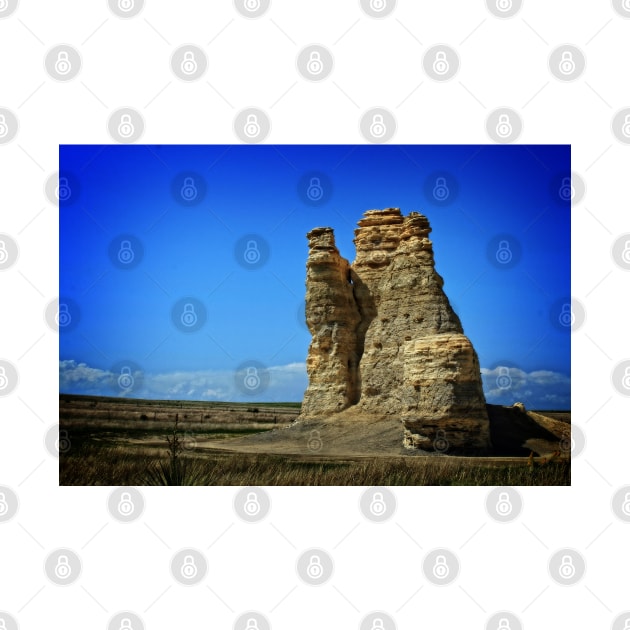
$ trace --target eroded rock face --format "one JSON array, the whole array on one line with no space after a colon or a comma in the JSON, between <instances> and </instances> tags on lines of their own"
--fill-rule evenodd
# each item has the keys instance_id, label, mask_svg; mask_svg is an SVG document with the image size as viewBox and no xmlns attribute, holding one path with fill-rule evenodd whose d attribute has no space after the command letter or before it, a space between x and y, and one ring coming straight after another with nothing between
<instances>
[{"instance_id":1,"label":"eroded rock face","mask_svg":"<svg viewBox=\"0 0 630 630\"><path fill-rule=\"evenodd\" d=\"M435 272L429 222L423 215L413 212L404 218L397 208L367 211L355 231L356 259L352 265L339 255L331 228L316 228L308 234L310 251L307 266L306 315L312 338L307 361L309 384L302 406L301 419L329 418L338 413L340 419L364 416L399 418L404 426L404 446L441 451L483 450L489 447L489 427L477 355L442 289L443 279Z\"/></svg>"}]
</instances>

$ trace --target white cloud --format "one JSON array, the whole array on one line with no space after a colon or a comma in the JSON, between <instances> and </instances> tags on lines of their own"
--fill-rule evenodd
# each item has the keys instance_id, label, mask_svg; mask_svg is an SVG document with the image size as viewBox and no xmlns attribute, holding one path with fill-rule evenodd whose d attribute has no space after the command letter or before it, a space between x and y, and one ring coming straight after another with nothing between
<instances>
[{"instance_id":1,"label":"white cloud","mask_svg":"<svg viewBox=\"0 0 630 630\"><path fill-rule=\"evenodd\" d=\"M518 368L505 366L497 366L491 369L487 368L481 368L483 387L487 402L493 404L505 404L510 405L516 402L523 402L528 408L535 409L570 408L571 398L571 384L570 377L562 373L546 370L538 370L530 372L526 372Z\"/></svg>"},{"instance_id":2,"label":"white cloud","mask_svg":"<svg viewBox=\"0 0 630 630\"><path fill-rule=\"evenodd\" d=\"M269 383L266 389L251 396L246 395L246 390L236 387L234 370L207 370L136 374L143 377L142 390L127 392L121 391L116 385L119 375L72 360L66 360L59 363L60 392L99 395L129 395L149 398L260 402L271 401L300 401L307 386L306 363L296 363L268 367ZM486 368L481 369L484 392L488 403L510 405L516 402L522 402L531 409L570 408L570 377L562 373L546 370L527 372L515 367L498 366L492 369Z\"/></svg>"},{"instance_id":3,"label":"white cloud","mask_svg":"<svg viewBox=\"0 0 630 630\"><path fill-rule=\"evenodd\" d=\"M300 401L307 384L306 369L305 363L293 363L282 366L272 366L268 368L269 379L267 388L250 396L236 386L234 370L212 370L182 371L163 373L134 373L137 382L142 382L142 387L130 392L124 392L117 387L118 375L110 371L92 367L74 360L63 360L59 364L60 391L66 393L113 396L129 395L149 398L236 401Z\"/></svg>"}]
</instances>

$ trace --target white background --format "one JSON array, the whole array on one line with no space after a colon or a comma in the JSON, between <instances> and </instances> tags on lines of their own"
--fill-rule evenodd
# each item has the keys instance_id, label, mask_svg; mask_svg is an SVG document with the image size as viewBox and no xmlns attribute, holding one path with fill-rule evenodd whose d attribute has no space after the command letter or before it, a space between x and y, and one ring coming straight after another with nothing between
<instances>
[{"instance_id":1,"label":"white background","mask_svg":"<svg viewBox=\"0 0 630 630\"><path fill-rule=\"evenodd\" d=\"M610 627L616 616L630 607L627 576L630 563L629 526L615 517L609 504L616 489L630 483L628 401L611 385L611 369L630 356L627 335L621 333L628 309L628 275L611 259L612 242L630 229L627 216L630 149L614 137L610 125L615 112L629 105L627 62L630 57L630 20L618 15L608 1L528 0L513 19L497 19L481 0L399 0L395 11L381 20L366 16L357 0L274 1L260 19L245 20L228 0L208 2L149 0L140 15L124 21L111 12L105 0L21 1L16 12L0 21L0 105L17 113L20 127L15 140L0 147L0 230L19 242L20 260L0 276L0 356L17 366L20 378L16 391L0 400L0 485L11 486L20 499L18 515L0 526L0 609L10 612L23 628L104 628L118 610L135 610L148 628L230 628L242 611L261 610L275 629L356 628L370 610L386 610L401 628L482 628L496 610L511 610L531 629ZM262 108L271 117L270 143L361 143L360 114L379 105L393 112L397 121L396 143L488 143L485 118L500 105L515 108L525 123L520 143L571 143L574 169L586 182L586 195L572 210L572 294L586 306L586 323L573 334L572 417L586 435L586 446L572 464L572 488L521 488L525 509L516 521L502 525L489 518L484 507L489 488L393 488L399 506L393 518L380 525L365 520L358 508L362 488L270 488L271 510L264 522L246 525L231 507L236 488L144 488L144 515L132 524L117 523L106 510L110 488L58 488L57 460L44 448L44 433L58 418L58 336L45 324L44 308L58 293L58 210L44 195L44 181L57 170L59 143L110 143L106 125L109 113L126 105L141 110L146 126L142 143L234 143L233 118L248 105ZM327 585L312 588L298 581L294 565L300 550L317 546L332 552L336 573ZM209 564L208 577L196 587L181 587L169 573L170 558L182 546L203 549ZM435 546L451 548L463 566L456 582L441 589L426 582L421 569L422 557ZM295 58L302 46L322 43L334 53L335 71L322 83L306 82L296 71ZM63 546L77 550L84 565L79 580L66 588L53 585L42 570L48 552ZM174 48L192 42L205 49L210 63L203 80L185 84L172 74L169 61ZM434 82L422 71L422 51L439 42L456 48L462 63L457 77L445 83ZM547 561L561 547L575 547L586 559L586 576L576 586L561 587L548 577ZM56 83L45 73L44 54L59 42L74 45L82 54L82 72L69 83ZM560 83L547 68L548 54L562 42L577 45L586 55L586 72L574 82Z\"/></svg>"}]
</instances>

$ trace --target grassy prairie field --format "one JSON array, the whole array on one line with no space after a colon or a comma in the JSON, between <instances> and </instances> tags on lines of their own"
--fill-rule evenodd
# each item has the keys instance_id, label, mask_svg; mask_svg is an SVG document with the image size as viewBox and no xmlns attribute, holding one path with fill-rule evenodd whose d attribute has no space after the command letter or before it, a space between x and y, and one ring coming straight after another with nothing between
<instances>
[{"instance_id":1,"label":"grassy prairie field","mask_svg":"<svg viewBox=\"0 0 630 630\"><path fill-rule=\"evenodd\" d=\"M240 448L244 438L291 426L300 409L300 403L228 403L115 399L99 397L60 395L60 448L59 481L60 485L328 485L570 485L570 462L565 459L548 461L544 458L510 457L483 458L439 456L415 456L403 454L365 455L303 451L290 453L266 452L264 445L256 448ZM558 412L556 420L570 422L569 412Z\"/></svg>"}]
</instances>

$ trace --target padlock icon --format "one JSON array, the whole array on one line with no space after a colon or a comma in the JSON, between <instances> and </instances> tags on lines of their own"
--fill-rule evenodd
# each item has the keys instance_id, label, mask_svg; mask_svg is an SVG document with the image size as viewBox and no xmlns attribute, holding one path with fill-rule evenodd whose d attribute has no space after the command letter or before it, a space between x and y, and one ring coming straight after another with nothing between
<instances>
[{"instance_id":1,"label":"padlock icon","mask_svg":"<svg viewBox=\"0 0 630 630\"><path fill-rule=\"evenodd\" d=\"M9 129L6 123L6 118L4 114L0 115L0 138L2 138L8 135Z\"/></svg>"},{"instance_id":2,"label":"padlock icon","mask_svg":"<svg viewBox=\"0 0 630 630\"><path fill-rule=\"evenodd\" d=\"M56 73L63 76L67 74L71 71L72 67L67 51L59 51L54 67Z\"/></svg>"},{"instance_id":3,"label":"padlock icon","mask_svg":"<svg viewBox=\"0 0 630 630\"><path fill-rule=\"evenodd\" d=\"M385 630L384 626L384 622L382 618L375 618L373 621L372 625L371 630Z\"/></svg>"},{"instance_id":4,"label":"padlock icon","mask_svg":"<svg viewBox=\"0 0 630 630\"><path fill-rule=\"evenodd\" d=\"M0 0L0 12L1 12L5 11L8 7L8 0ZM0 620L0 622L4 623L4 620ZM2 630L2 626L0 624L0 630Z\"/></svg>"},{"instance_id":5,"label":"padlock icon","mask_svg":"<svg viewBox=\"0 0 630 630\"><path fill-rule=\"evenodd\" d=\"M9 382L8 377L7 379L5 367L1 366L0 367L0 390L4 389L8 386Z\"/></svg>"},{"instance_id":6,"label":"padlock icon","mask_svg":"<svg viewBox=\"0 0 630 630\"><path fill-rule=\"evenodd\" d=\"M9 508L8 503L7 504L5 493L1 492L0 493L0 516L4 516L8 512Z\"/></svg>"},{"instance_id":7,"label":"padlock icon","mask_svg":"<svg viewBox=\"0 0 630 630\"><path fill-rule=\"evenodd\" d=\"M198 66L195 56L193 51L185 51L184 54L183 60L180 67L183 73L189 76L197 72Z\"/></svg>"},{"instance_id":8,"label":"padlock icon","mask_svg":"<svg viewBox=\"0 0 630 630\"><path fill-rule=\"evenodd\" d=\"M187 451L191 451L195 449L197 444L194 435L189 432L185 432L183 442L183 449Z\"/></svg>"},{"instance_id":9,"label":"padlock icon","mask_svg":"<svg viewBox=\"0 0 630 630\"><path fill-rule=\"evenodd\" d=\"M309 56L307 64L307 69L309 73L313 75L317 75L321 73L323 69L323 65L319 51L312 51Z\"/></svg>"},{"instance_id":10,"label":"padlock icon","mask_svg":"<svg viewBox=\"0 0 630 630\"><path fill-rule=\"evenodd\" d=\"M71 190L68 179L67 177L59 177L57 186L55 190L55 194L58 200L63 202L68 200L71 196Z\"/></svg>"},{"instance_id":11,"label":"padlock icon","mask_svg":"<svg viewBox=\"0 0 630 630\"><path fill-rule=\"evenodd\" d=\"M575 196L575 191L570 177L563 177L561 185L558 191L559 197L564 201L570 201Z\"/></svg>"},{"instance_id":12,"label":"padlock icon","mask_svg":"<svg viewBox=\"0 0 630 630\"><path fill-rule=\"evenodd\" d=\"M442 177L437 177L433 191L433 195L436 200L441 201L445 201L450 196L450 191L448 187L446 182L446 178Z\"/></svg>"},{"instance_id":13,"label":"padlock icon","mask_svg":"<svg viewBox=\"0 0 630 630\"><path fill-rule=\"evenodd\" d=\"M120 248L117 256L119 261L124 264L128 264L132 263L135 258L135 254L132 248L130 240L122 240L120 244Z\"/></svg>"},{"instance_id":14,"label":"padlock icon","mask_svg":"<svg viewBox=\"0 0 630 630\"><path fill-rule=\"evenodd\" d=\"M622 258L625 263L630 264L630 240L629 240L625 242L624 249L622 253Z\"/></svg>"},{"instance_id":15,"label":"padlock icon","mask_svg":"<svg viewBox=\"0 0 630 630\"><path fill-rule=\"evenodd\" d=\"M576 447L576 443L571 431L569 430L563 434L563 437L560 442L560 446L561 450L570 454L574 451Z\"/></svg>"},{"instance_id":16,"label":"padlock icon","mask_svg":"<svg viewBox=\"0 0 630 630\"><path fill-rule=\"evenodd\" d=\"M571 51L563 51L561 57L559 65L559 69L562 74L566 76L571 75L574 71L575 73L576 65Z\"/></svg>"},{"instance_id":17,"label":"padlock icon","mask_svg":"<svg viewBox=\"0 0 630 630\"><path fill-rule=\"evenodd\" d=\"M629 389L630 391L630 366L625 368L624 375L622 379L622 384L625 389Z\"/></svg>"},{"instance_id":18,"label":"padlock icon","mask_svg":"<svg viewBox=\"0 0 630 630\"><path fill-rule=\"evenodd\" d=\"M246 10L252 12L256 11L260 8L261 4L260 0L245 0L244 6Z\"/></svg>"},{"instance_id":19,"label":"padlock icon","mask_svg":"<svg viewBox=\"0 0 630 630\"><path fill-rule=\"evenodd\" d=\"M6 244L4 240L0 239L0 264L3 264L8 260L9 254L6 248Z\"/></svg>"},{"instance_id":20,"label":"padlock icon","mask_svg":"<svg viewBox=\"0 0 630 630\"><path fill-rule=\"evenodd\" d=\"M181 569L181 575L185 578L190 580L195 578L198 573L198 569L195 563L193 556L187 554L184 559Z\"/></svg>"},{"instance_id":21,"label":"padlock icon","mask_svg":"<svg viewBox=\"0 0 630 630\"><path fill-rule=\"evenodd\" d=\"M446 57L446 53L443 51L437 51L432 66L435 73L441 76L447 74L450 68L450 65Z\"/></svg>"},{"instance_id":22,"label":"padlock icon","mask_svg":"<svg viewBox=\"0 0 630 630\"><path fill-rule=\"evenodd\" d=\"M630 0L623 0L622 5L623 9L627 11L630 11ZM626 623L626 624L630 623L630 621L629 619Z\"/></svg>"},{"instance_id":23,"label":"padlock icon","mask_svg":"<svg viewBox=\"0 0 630 630\"><path fill-rule=\"evenodd\" d=\"M131 368L127 366L123 366L118 377L117 381L120 388L124 390L131 389L134 385L135 380L131 373Z\"/></svg>"},{"instance_id":24,"label":"padlock icon","mask_svg":"<svg viewBox=\"0 0 630 630\"><path fill-rule=\"evenodd\" d=\"M387 6L387 0L370 0L369 6L372 11L378 12L383 11Z\"/></svg>"},{"instance_id":25,"label":"padlock icon","mask_svg":"<svg viewBox=\"0 0 630 630\"><path fill-rule=\"evenodd\" d=\"M194 326L198 321L198 317L194 309L194 305L191 303L185 303L184 306L183 311L180 317L180 320L183 325L189 328Z\"/></svg>"},{"instance_id":26,"label":"padlock icon","mask_svg":"<svg viewBox=\"0 0 630 630\"><path fill-rule=\"evenodd\" d=\"M247 496L244 506L244 510L247 515L251 516L255 516L261 511L261 506L257 496L255 492L249 492Z\"/></svg>"},{"instance_id":27,"label":"padlock icon","mask_svg":"<svg viewBox=\"0 0 630 630\"><path fill-rule=\"evenodd\" d=\"M247 117L245 126L244 127L244 132L246 136L250 138L254 138L258 136L261 132L261 128L256 114L249 114Z\"/></svg>"},{"instance_id":28,"label":"padlock icon","mask_svg":"<svg viewBox=\"0 0 630 630\"><path fill-rule=\"evenodd\" d=\"M439 452L444 452L448 450L449 444L448 440L446 438L446 434L444 430L440 429L436 431L436 436L433 443L434 449Z\"/></svg>"},{"instance_id":29,"label":"padlock icon","mask_svg":"<svg viewBox=\"0 0 630 630\"><path fill-rule=\"evenodd\" d=\"M323 568L320 557L317 555L311 555L307 569L307 574L310 578L314 579L318 579L322 577L323 573Z\"/></svg>"},{"instance_id":30,"label":"padlock icon","mask_svg":"<svg viewBox=\"0 0 630 630\"><path fill-rule=\"evenodd\" d=\"M121 624L119 630L133 630L133 626L130 618L124 618L121 620Z\"/></svg>"},{"instance_id":31,"label":"padlock icon","mask_svg":"<svg viewBox=\"0 0 630 630\"><path fill-rule=\"evenodd\" d=\"M261 256L256 240L248 240L246 246L244 257L246 263L254 265L260 261Z\"/></svg>"},{"instance_id":32,"label":"padlock icon","mask_svg":"<svg viewBox=\"0 0 630 630\"><path fill-rule=\"evenodd\" d=\"M371 513L376 516L381 516L387 511L387 506L384 500L383 494L380 492L374 492L369 508Z\"/></svg>"},{"instance_id":33,"label":"padlock icon","mask_svg":"<svg viewBox=\"0 0 630 630\"><path fill-rule=\"evenodd\" d=\"M185 201L194 201L198 194L198 190L192 177L186 177L183 184L182 188L180 192L182 197Z\"/></svg>"},{"instance_id":34,"label":"padlock icon","mask_svg":"<svg viewBox=\"0 0 630 630\"><path fill-rule=\"evenodd\" d=\"M507 138L513 133L513 128L511 124L510 119L508 114L500 114L497 125L495 130L498 136L502 138Z\"/></svg>"},{"instance_id":35,"label":"padlock icon","mask_svg":"<svg viewBox=\"0 0 630 630\"><path fill-rule=\"evenodd\" d=\"M323 444L318 430L312 430L308 439L307 444L309 450L316 451L320 450L322 448Z\"/></svg>"},{"instance_id":36,"label":"padlock icon","mask_svg":"<svg viewBox=\"0 0 630 630\"><path fill-rule=\"evenodd\" d=\"M246 374L244 378L244 384L247 389L252 390L257 389L260 385L260 378L256 367L248 367L246 370Z\"/></svg>"},{"instance_id":37,"label":"padlock icon","mask_svg":"<svg viewBox=\"0 0 630 630\"><path fill-rule=\"evenodd\" d=\"M627 618L624 623L624 626L623 630L630 630L630 618ZM630 11L630 0L626 0L626 2L629 6L626 9Z\"/></svg>"},{"instance_id":38,"label":"padlock icon","mask_svg":"<svg viewBox=\"0 0 630 630\"><path fill-rule=\"evenodd\" d=\"M501 618L498 623L497 628L497 630L511 630L511 627L508 619L506 618Z\"/></svg>"},{"instance_id":39,"label":"padlock icon","mask_svg":"<svg viewBox=\"0 0 630 630\"><path fill-rule=\"evenodd\" d=\"M383 115L379 114L374 114L369 130L371 136L375 138L381 138L386 134L387 130L384 120Z\"/></svg>"},{"instance_id":40,"label":"padlock icon","mask_svg":"<svg viewBox=\"0 0 630 630\"><path fill-rule=\"evenodd\" d=\"M432 571L434 576L440 580L444 579L449 576L450 571L444 555L437 555Z\"/></svg>"},{"instance_id":41,"label":"padlock icon","mask_svg":"<svg viewBox=\"0 0 630 630\"><path fill-rule=\"evenodd\" d=\"M630 114L627 114L624 118L624 122L621 130L623 135L628 138L630 138Z\"/></svg>"},{"instance_id":42,"label":"padlock icon","mask_svg":"<svg viewBox=\"0 0 630 630\"><path fill-rule=\"evenodd\" d=\"M119 135L123 138L129 138L133 136L135 129L131 119L131 115L127 114L122 114L120 118L119 124L117 129Z\"/></svg>"},{"instance_id":43,"label":"padlock icon","mask_svg":"<svg viewBox=\"0 0 630 630\"><path fill-rule=\"evenodd\" d=\"M496 6L499 11L504 12L510 11L512 8L513 4L512 0L497 0L496 2Z\"/></svg>"},{"instance_id":44,"label":"padlock icon","mask_svg":"<svg viewBox=\"0 0 630 630\"><path fill-rule=\"evenodd\" d=\"M320 178L314 177L310 179L309 186L307 190L307 197L313 201L317 201L321 199L324 193L321 183Z\"/></svg>"},{"instance_id":45,"label":"padlock icon","mask_svg":"<svg viewBox=\"0 0 630 630\"><path fill-rule=\"evenodd\" d=\"M497 261L502 264L508 264L512 261L513 257L509 242L506 240L500 240L497 251L495 256Z\"/></svg>"},{"instance_id":46,"label":"padlock icon","mask_svg":"<svg viewBox=\"0 0 630 630\"><path fill-rule=\"evenodd\" d=\"M501 389L510 389L512 382L512 380L509 374L509 368L507 367L501 366L498 368L499 374L496 381L497 385Z\"/></svg>"},{"instance_id":47,"label":"padlock icon","mask_svg":"<svg viewBox=\"0 0 630 630\"><path fill-rule=\"evenodd\" d=\"M625 495L624 500L621 507L622 512L627 516L630 516L630 492L626 492Z\"/></svg>"},{"instance_id":48,"label":"padlock icon","mask_svg":"<svg viewBox=\"0 0 630 630\"><path fill-rule=\"evenodd\" d=\"M259 628L257 620L253 618L249 618L246 623L246 630L259 630Z\"/></svg>"},{"instance_id":49,"label":"padlock icon","mask_svg":"<svg viewBox=\"0 0 630 630\"><path fill-rule=\"evenodd\" d=\"M575 320L575 316L570 303L562 304L561 312L558 318L561 325L565 327L570 327L574 325Z\"/></svg>"},{"instance_id":50,"label":"padlock icon","mask_svg":"<svg viewBox=\"0 0 630 630\"><path fill-rule=\"evenodd\" d=\"M576 570L572 559L570 555L563 555L559 569L560 578L561 577L568 580L575 576Z\"/></svg>"},{"instance_id":51,"label":"padlock icon","mask_svg":"<svg viewBox=\"0 0 630 630\"><path fill-rule=\"evenodd\" d=\"M508 492L500 492L496 506L496 511L499 516L507 516L511 514L513 507Z\"/></svg>"},{"instance_id":52,"label":"padlock icon","mask_svg":"<svg viewBox=\"0 0 630 630\"><path fill-rule=\"evenodd\" d=\"M127 12L131 11L134 7L134 0L118 0L118 7L121 11L126 12Z\"/></svg>"},{"instance_id":53,"label":"padlock icon","mask_svg":"<svg viewBox=\"0 0 630 630\"><path fill-rule=\"evenodd\" d=\"M117 508L119 513L123 516L130 516L135 511L135 506L131 498L131 494L128 492L122 492Z\"/></svg>"},{"instance_id":54,"label":"padlock icon","mask_svg":"<svg viewBox=\"0 0 630 630\"><path fill-rule=\"evenodd\" d=\"M58 311L55 317L55 321L59 327L66 327L71 323L72 319L70 312L66 303L59 303Z\"/></svg>"},{"instance_id":55,"label":"padlock icon","mask_svg":"<svg viewBox=\"0 0 630 630\"><path fill-rule=\"evenodd\" d=\"M58 431L58 436L55 442L56 450L60 453L65 453L70 450L71 442L69 436L68 431L64 429Z\"/></svg>"},{"instance_id":56,"label":"padlock icon","mask_svg":"<svg viewBox=\"0 0 630 630\"><path fill-rule=\"evenodd\" d=\"M65 579L69 578L72 572L72 569L69 563L68 555L60 555L57 560L57 563L54 569L55 576L60 579Z\"/></svg>"}]
</instances>

